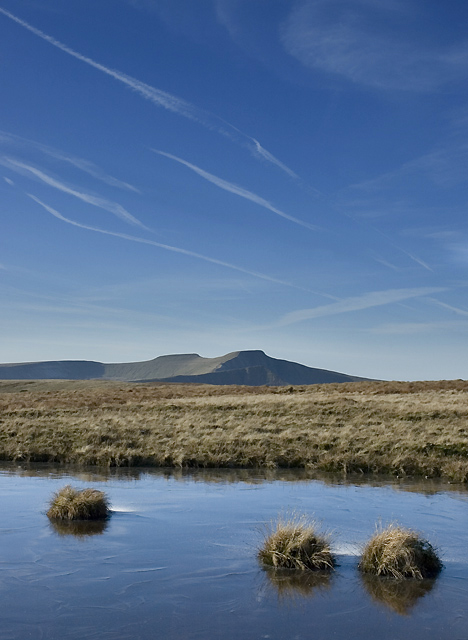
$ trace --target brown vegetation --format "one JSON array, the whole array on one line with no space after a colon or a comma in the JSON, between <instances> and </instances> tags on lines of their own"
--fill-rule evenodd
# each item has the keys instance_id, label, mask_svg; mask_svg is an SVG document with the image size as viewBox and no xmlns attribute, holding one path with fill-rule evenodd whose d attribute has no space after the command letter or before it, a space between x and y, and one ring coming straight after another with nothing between
<instances>
[{"instance_id":1,"label":"brown vegetation","mask_svg":"<svg viewBox=\"0 0 468 640\"><path fill-rule=\"evenodd\" d=\"M288 387L243 387L165 384L147 385L63 381L17 382L0 382L0 459L114 466L147 465L177 467L252 467L275 468L296 467L320 471L374 473L389 473L400 476L415 475L446 478L458 482L468 482L468 381L400 383L371 382Z\"/></svg>"},{"instance_id":2,"label":"brown vegetation","mask_svg":"<svg viewBox=\"0 0 468 640\"><path fill-rule=\"evenodd\" d=\"M315 523L302 516L293 515L287 519L281 518L267 531L262 545L258 552L258 558L265 565L278 569L291 569L325 571L333 569L335 562L330 547L329 536L318 531Z\"/></svg>"},{"instance_id":3,"label":"brown vegetation","mask_svg":"<svg viewBox=\"0 0 468 640\"><path fill-rule=\"evenodd\" d=\"M79 491L68 484L53 495L47 515L50 519L57 520L102 520L107 518L109 514L108 500L104 492L91 488L87 488Z\"/></svg>"},{"instance_id":4,"label":"brown vegetation","mask_svg":"<svg viewBox=\"0 0 468 640\"><path fill-rule=\"evenodd\" d=\"M442 568L442 564L433 546L416 532L392 523L387 528L378 530L366 545L363 551L359 565L359 569L365 573L369 573L379 576L387 576L400 580L404 578L415 578L419 580L436 576Z\"/></svg>"}]
</instances>

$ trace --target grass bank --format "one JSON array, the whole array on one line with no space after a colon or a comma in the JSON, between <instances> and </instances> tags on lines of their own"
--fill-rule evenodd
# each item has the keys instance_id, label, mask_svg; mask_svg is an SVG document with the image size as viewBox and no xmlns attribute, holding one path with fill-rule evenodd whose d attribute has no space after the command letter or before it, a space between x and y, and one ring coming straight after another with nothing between
<instances>
[{"instance_id":1,"label":"grass bank","mask_svg":"<svg viewBox=\"0 0 468 640\"><path fill-rule=\"evenodd\" d=\"M457 482L468 482L468 382L452 381L409 383L366 382L298 387L220 387L205 385L141 385L114 383L98 384L90 382L9 382L0 382L0 458L4 460L43 461L106 466L123 465L148 465L182 467L301 467L316 470L444 477Z\"/></svg>"}]
</instances>

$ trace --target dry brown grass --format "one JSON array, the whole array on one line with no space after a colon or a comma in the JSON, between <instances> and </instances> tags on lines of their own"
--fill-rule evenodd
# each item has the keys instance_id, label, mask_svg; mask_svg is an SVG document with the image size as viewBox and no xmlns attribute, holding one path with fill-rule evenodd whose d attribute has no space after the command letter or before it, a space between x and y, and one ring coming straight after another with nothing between
<instances>
[{"instance_id":1,"label":"dry brown grass","mask_svg":"<svg viewBox=\"0 0 468 640\"><path fill-rule=\"evenodd\" d=\"M111 383L94 385L90 382L0 382L0 460L36 461L105 466L242 467L282 468L294 467L327 472L389 473L400 476L416 475L447 478L456 482L468 482L468 383L463 381L424 383L386 383L372 382L290 387L220 387L205 385L142 385Z\"/></svg>"},{"instance_id":2,"label":"dry brown grass","mask_svg":"<svg viewBox=\"0 0 468 640\"><path fill-rule=\"evenodd\" d=\"M404 578L415 578L419 580L436 576L442 568L442 564L433 546L416 532L392 523L385 529L380 528L366 545L363 551L359 565L359 569L365 573L369 573L379 576L387 576L400 580Z\"/></svg>"},{"instance_id":3,"label":"dry brown grass","mask_svg":"<svg viewBox=\"0 0 468 640\"><path fill-rule=\"evenodd\" d=\"M315 523L302 516L292 514L289 518L280 517L277 522L268 529L262 545L258 551L258 558L265 565L280 569L291 569L325 571L333 569L335 562L330 547L329 536L319 532Z\"/></svg>"},{"instance_id":4,"label":"dry brown grass","mask_svg":"<svg viewBox=\"0 0 468 640\"><path fill-rule=\"evenodd\" d=\"M108 499L104 492L91 488L87 488L79 491L68 484L53 495L47 515L50 519L59 520L102 520L107 518L109 514L109 510Z\"/></svg>"}]
</instances>

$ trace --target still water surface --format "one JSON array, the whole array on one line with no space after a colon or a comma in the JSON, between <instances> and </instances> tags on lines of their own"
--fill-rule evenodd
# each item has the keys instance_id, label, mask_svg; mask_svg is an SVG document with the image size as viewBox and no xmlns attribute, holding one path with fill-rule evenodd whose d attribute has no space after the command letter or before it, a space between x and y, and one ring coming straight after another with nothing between
<instances>
[{"instance_id":1,"label":"still water surface","mask_svg":"<svg viewBox=\"0 0 468 640\"><path fill-rule=\"evenodd\" d=\"M35 466L24 469L3 464L0 468L0 637L6 640L35 639L170 640L305 639L468 640L468 492L463 488L429 482L313 480L300 473L269 474L221 471L185 474L159 470L117 471L109 475ZM284 510L302 511L318 519L325 529L331 530L339 564L332 576L283 574L265 571L257 564L256 549L262 537L262 527ZM419 530L440 549L445 568L436 581L397 584L387 581L363 580L356 568L360 546L371 536L379 518L384 524L394 520ZM114 510L108 523L90 528L53 526L45 515L50 494L69 482L78 487L93 486L107 492Z\"/></svg>"}]
</instances>

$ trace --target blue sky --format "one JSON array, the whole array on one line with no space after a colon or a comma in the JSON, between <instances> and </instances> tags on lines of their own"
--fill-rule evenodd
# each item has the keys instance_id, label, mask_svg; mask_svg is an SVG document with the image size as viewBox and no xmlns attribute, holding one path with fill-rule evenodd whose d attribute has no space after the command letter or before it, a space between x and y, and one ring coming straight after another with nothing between
<instances>
[{"instance_id":1,"label":"blue sky","mask_svg":"<svg viewBox=\"0 0 468 640\"><path fill-rule=\"evenodd\" d=\"M2 363L56 359L88 359L110 362L143 360L170 353L193 353L211 357L241 349L262 349L271 356L356 375L387 379L468 378L468 231L467 227L468 133L468 3L460 0L223 0L0 0L0 274Z\"/></svg>"}]
</instances>

